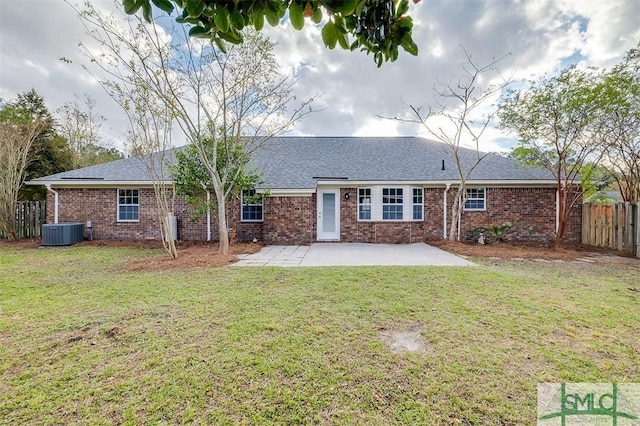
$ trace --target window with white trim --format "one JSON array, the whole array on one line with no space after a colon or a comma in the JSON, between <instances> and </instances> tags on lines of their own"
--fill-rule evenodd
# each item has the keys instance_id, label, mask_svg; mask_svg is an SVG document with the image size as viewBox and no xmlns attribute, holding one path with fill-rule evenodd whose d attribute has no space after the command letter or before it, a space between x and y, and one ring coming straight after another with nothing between
<instances>
[{"instance_id":1,"label":"window with white trim","mask_svg":"<svg viewBox=\"0 0 640 426\"><path fill-rule=\"evenodd\" d=\"M486 188L466 188L466 200L464 206L464 210L486 210Z\"/></svg>"},{"instance_id":2,"label":"window with white trim","mask_svg":"<svg viewBox=\"0 0 640 426\"><path fill-rule=\"evenodd\" d=\"M412 208L413 220L423 220L423 213L424 209L423 198L423 188L413 188L412 192L413 192Z\"/></svg>"},{"instance_id":3,"label":"window with white trim","mask_svg":"<svg viewBox=\"0 0 640 426\"><path fill-rule=\"evenodd\" d=\"M382 220L403 220L403 188L383 188L382 193Z\"/></svg>"},{"instance_id":4,"label":"window with white trim","mask_svg":"<svg viewBox=\"0 0 640 426\"><path fill-rule=\"evenodd\" d=\"M263 197L260 195L256 195L256 190L243 190L241 194L241 206L242 204L241 221L244 222L263 222Z\"/></svg>"},{"instance_id":5,"label":"window with white trim","mask_svg":"<svg viewBox=\"0 0 640 426\"><path fill-rule=\"evenodd\" d=\"M117 222L139 222L139 189L118 189Z\"/></svg>"},{"instance_id":6,"label":"window with white trim","mask_svg":"<svg viewBox=\"0 0 640 426\"><path fill-rule=\"evenodd\" d=\"M358 188L358 220L371 220L371 207L372 203L371 196L371 188Z\"/></svg>"}]
</instances>

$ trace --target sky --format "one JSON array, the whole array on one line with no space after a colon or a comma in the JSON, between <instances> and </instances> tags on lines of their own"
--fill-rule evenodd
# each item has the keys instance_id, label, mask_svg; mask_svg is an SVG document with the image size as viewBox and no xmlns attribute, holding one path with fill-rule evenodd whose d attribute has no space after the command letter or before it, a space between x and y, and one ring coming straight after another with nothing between
<instances>
[{"instance_id":1,"label":"sky","mask_svg":"<svg viewBox=\"0 0 640 426\"><path fill-rule=\"evenodd\" d=\"M276 28L265 27L264 33L277 43L275 51L283 72L295 74L299 79L293 91L298 99L317 98L313 108L320 110L298 122L289 135L329 136L428 136L422 127L379 117L407 116L409 105L427 107L435 105L434 88L439 82L448 81L462 72L461 64L465 59L463 47L477 64L484 65L505 55L498 65L501 74L511 76L515 82L524 79L538 79L571 65L608 68L621 61L626 51L637 46L640 39L640 0L423 0L410 6L409 14L414 20L414 40L419 48L418 56L414 57L401 50L398 60L377 68L371 56L362 53L328 49L323 46L319 29L308 20L303 31L295 31L285 18ZM86 31L76 12L62 0L0 0L0 99L10 100L33 87L43 98L52 113L77 96L91 95L96 101L96 113L106 117L101 129L102 143L122 149L126 138L125 115L90 75L79 68L60 61L61 57L82 60L77 43L87 40ZM506 151L515 145L515 139L491 125L480 142L482 151ZM91 0L105 11L121 8L121 0ZM481 84L489 84L494 77L487 76ZM492 111L489 102L484 112Z\"/></svg>"}]
</instances>

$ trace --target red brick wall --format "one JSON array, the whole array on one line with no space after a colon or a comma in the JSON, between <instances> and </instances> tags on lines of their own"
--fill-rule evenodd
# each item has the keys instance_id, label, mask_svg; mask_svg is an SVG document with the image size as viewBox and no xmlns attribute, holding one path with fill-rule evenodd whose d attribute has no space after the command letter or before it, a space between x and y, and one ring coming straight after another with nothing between
<instances>
[{"instance_id":1,"label":"red brick wall","mask_svg":"<svg viewBox=\"0 0 640 426\"><path fill-rule=\"evenodd\" d=\"M556 206L555 207L556 193L555 188L486 188L486 211L463 211L461 221L461 240L471 240L471 230L478 227L484 227L492 225L501 225L507 222L518 223L521 232L515 232L506 238L511 241L526 241L549 242L555 238ZM578 205L572 215L572 220L565 237L565 242L579 242L581 238L581 205Z\"/></svg>"},{"instance_id":2,"label":"red brick wall","mask_svg":"<svg viewBox=\"0 0 640 426\"><path fill-rule=\"evenodd\" d=\"M316 197L314 193L312 196L280 197L267 197L264 201L264 209L263 242L267 244L310 244L316 241Z\"/></svg>"},{"instance_id":3,"label":"red brick wall","mask_svg":"<svg viewBox=\"0 0 640 426\"><path fill-rule=\"evenodd\" d=\"M240 200L236 199L231 202L228 209L230 218L229 223L231 227L231 236L230 234L231 241L240 242L250 242L254 240L262 241L263 229L263 222L242 222L241 219ZM216 217L212 217L212 221L216 221Z\"/></svg>"},{"instance_id":4,"label":"red brick wall","mask_svg":"<svg viewBox=\"0 0 640 426\"><path fill-rule=\"evenodd\" d=\"M464 211L462 215L461 238L468 240L472 229L480 226L499 225L509 221L519 223L530 232L511 235L509 239L523 241L552 241L555 229L555 188L487 188L486 211ZM92 221L94 238L129 239L159 239L160 235L152 189L140 189L140 222L119 224L116 220L117 200L116 188L100 189L57 189L60 195L59 222L81 222ZM409 243L439 239L443 237L443 202L444 188L424 188L424 222L370 222L357 220L357 188L342 188L340 192L341 242L391 243ZM316 195L310 196L282 197L267 197L264 202L264 223L240 222L239 204L236 199L230 208L230 225L233 229L232 236L237 241L251 241L255 238L266 244L309 244L316 241ZM180 197L176 197L174 211L178 219L179 228L178 235L181 240L206 240L206 215L192 222L192 208ZM567 231L566 241L580 242L581 232L581 205L577 205L572 217L572 221ZM52 223L54 214L53 194L47 193L47 222ZM212 240L218 240L217 221L212 214ZM449 192L449 216L451 210L453 193L453 188ZM351 195L348 200L344 198L347 192Z\"/></svg>"},{"instance_id":5,"label":"red brick wall","mask_svg":"<svg viewBox=\"0 0 640 426\"><path fill-rule=\"evenodd\" d=\"M59 222L81 222L92 221L94 238L117 239L160 239L160 226L152 188L139 188L140 218L139 222L117 222L117 188L88 189L76 188L55 189L59 194ZM206 240L206 216L195 222L191 221L192 208L180 197L176 197L174 211L178 221L178 238L186 240ZM47 195L47 223L54 223L54 196L50 191Z\"/></svg>"},{"instance_id":6,"label":"red brick wall","mask_svg":"<svg viewBox=\"0 0 640 426\"><path fill-rule=\"evenodd\" d=\"M383 243L390 244L424 242L433 234L434 221L425 214L427 221L415 222L358 221L357 200L358 195L357 188L341 188L340 194L341 234L341 241L346 242L371 243ZM345 193L349 193L349 198L345 199ZM425 203L425 208L433 208Z\"/></svg>"}]
</instances>

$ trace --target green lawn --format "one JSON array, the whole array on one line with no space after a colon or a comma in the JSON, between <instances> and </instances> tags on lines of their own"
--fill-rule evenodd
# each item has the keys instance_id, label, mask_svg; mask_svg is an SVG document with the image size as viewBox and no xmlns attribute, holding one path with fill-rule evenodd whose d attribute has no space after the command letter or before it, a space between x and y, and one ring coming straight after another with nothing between
<instances>
[{"instance_id":1,"label":"green lawn","mask_svg":"<svg viewBox=\"0 0 640 426\"><path fill-rule=\"evenodd\" d=\"M536 416L536 384L543 381L606 382L640 382L640 291L640 265L505 263L474 268L363 267L353 268L229 268L129 273L123 266L128 259L157 255L159 251L89 247L50 249L18 249L0 247L0 424L373 424L533 424ZM421 326L426 350L421 353L391 354L380 337L380 330Z\"/></svg>"}]
</instances>

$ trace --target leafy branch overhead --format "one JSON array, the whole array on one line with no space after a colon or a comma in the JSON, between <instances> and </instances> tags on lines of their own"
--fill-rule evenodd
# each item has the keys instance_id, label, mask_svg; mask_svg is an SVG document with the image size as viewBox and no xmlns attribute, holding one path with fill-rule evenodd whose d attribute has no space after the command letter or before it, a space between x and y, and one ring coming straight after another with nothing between
<instances>
[{"instance_id":1,"label":"leafy branch overhead","mask_svg":"<svg viewBox=\"0 0 640 426\"><path fill-rule=\"evenodd\" d=\"M417 55L418 49L412 37L413 20L407 14L409 7L408 0L210 0L122 0L126 14L134 14L141 10L144 18L149 23L152 19L152 4L169 14L178 9L177 23L190 25L190 36L212 40L221 50L225 51L224 41L236 44L243 43L242 29L247 26L253 26L258 31L262 29L266 20L271 26L277 26L288 10L289 20L295 29L300 30L304 27L305 18L309 18L313 24L320 25L324 22L321 32L324 44L330 49L334 49L337 45L346 50L360 50L372 55L378 67L385 61L395 61L398 57L399 46L412 55ZM413 0L415 4L421 0Z\"/></svg>"}]
</instances>

